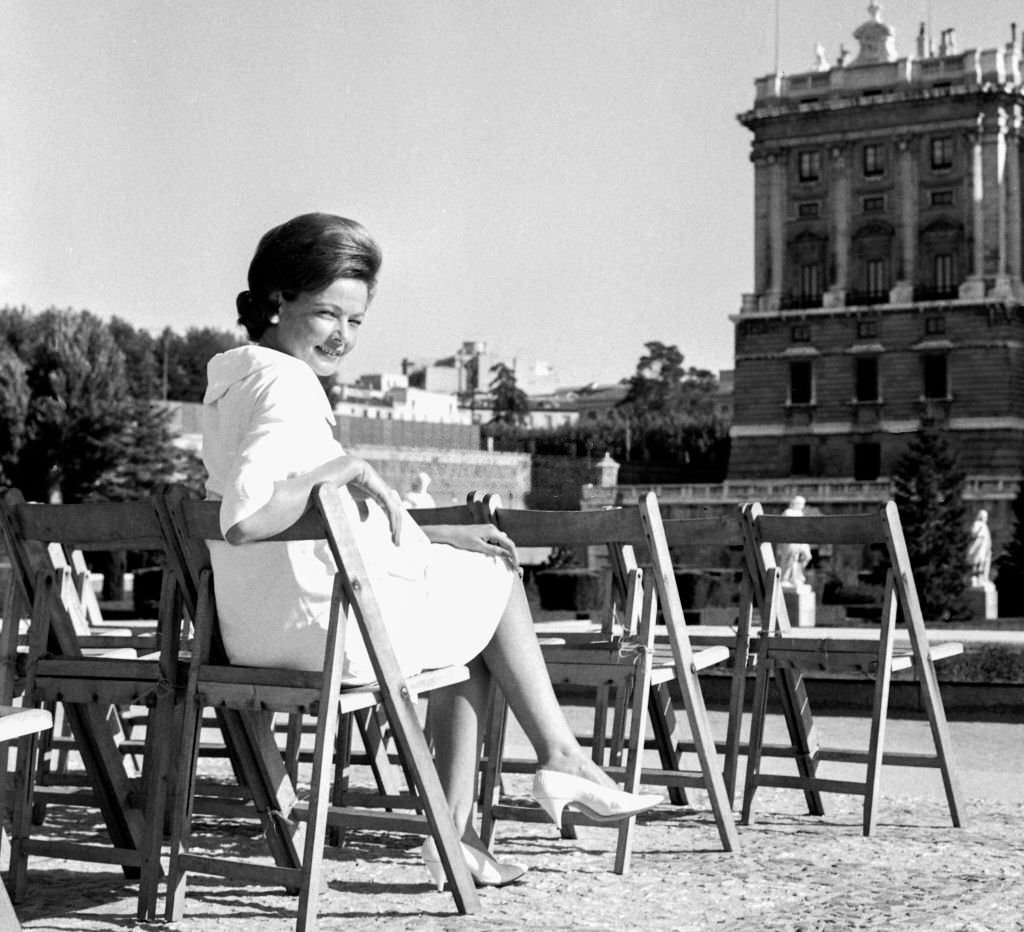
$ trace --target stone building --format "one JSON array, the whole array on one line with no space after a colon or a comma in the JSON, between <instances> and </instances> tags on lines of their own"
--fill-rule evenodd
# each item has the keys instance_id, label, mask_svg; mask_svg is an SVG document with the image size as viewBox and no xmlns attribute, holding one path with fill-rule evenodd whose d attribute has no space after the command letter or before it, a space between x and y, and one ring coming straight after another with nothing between
<instances>
[{"instance_id":1,"label":"stone building","mask_svg":"<svg viewBox=\"0 0 1024 932\"><path fill-rule=\"evenodd\" d=\"M921 29L914 54L901 57L877 3L870 4L869 19L854 32L859 49L830 65L820 50L816 70L792 75L773 74L757 80L754 107L738 117L751 132L755 187L755 284L735 318L735 387L730 480L876 480L886 478L913 433L927 423L947 428L966 471L974 477L1019 477L1024 461L1024 313L1021 170L1022 52L1013 26L1005 46L959 52L953 30L944 30L936 48Z\"/></svg>"}]
</instances>

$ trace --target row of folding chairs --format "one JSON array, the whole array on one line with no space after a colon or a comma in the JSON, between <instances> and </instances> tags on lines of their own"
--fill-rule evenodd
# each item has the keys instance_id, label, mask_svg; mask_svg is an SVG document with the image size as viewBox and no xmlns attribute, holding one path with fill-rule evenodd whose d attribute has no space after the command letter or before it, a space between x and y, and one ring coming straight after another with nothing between
<instances>
[{"instance_id":1,"label":"row of folding chairs","mask_svg":"<svg viewBox=\"0 0 1024 932\"><path fill-rule=\"evenodd\" d=\"M12 793L11 887L16 901L25 894L28 856L34 854L115 862L139 882L139 917L155 917L166 809L171 807L166 915L173 919L183 914L189 873L212 873L254 883L280 884L299 893L297 929L313 929L326 830L374 827L435 836L458 911L471 912L480 905L459 848L416 711L415 698L468 675L463 667L404 677L399 670L336 490L320 487L306 515L277 539L326 539L339 569L325 668L316 674L228 665L219 640L207 541L220 539L218 507L173 489L147 502L49 506L29 504L10 491L0 514L15 581L3 618L30 617L28 648L19 650L17 623L0 629L0 705L20 693L26 706L63 706L111 842L78 849L34 837L31 819L37 738L22 737ZM757 786L791 785L804 790L810 811L820 811L821 791L863 792L866 832L873 823L885 717L890 671L910 666L918 678L937 750L926 762L942 770L954 825L962 816L946 726L932 664L942 653L928 644L894 507L831 526L847 540L881 536L892 565L877 643L858 642L842 659L877 682L867 780L837 787L816 773L827 753L818 748L800 669L837 650L801 637L788 624L771 546L793 526L777 526L754 506L724 518L664 521L650 492L635 506L600 512L549 513L503 509L496 500L477 497L464 507L414 513L421 523L493 521L522 546L592 546L607 551L613 583L599 633L544 646L555 685L586 685L595 692L595 753L628 790L645 783L666 786L673 802L685 801L685 787L705 789L723 849L739 848L732 808L740 752L748 753L742 820L750 821ZM159 552L166 567L154 653L132 659L86 650L82 601L45 548L55 543L73 550L147 550ZM205 707L214 709L235 778L260 821L274 866L259 866L199 852L192 831ZM701 637L685 619L672 564L693 541L741 548L744 555L743 592L735 631ZM348 760L347 739L357 721L381 773L388 772L387 733L410 788L405 795L379 780L379 809L348 805L334 764ZM490 838L498 821L518 814L501 796L506 715L501 696L495 695L481 782L484 835ZM763 725L770 681L778 685L799 775L789 785L763 772ZM109 724L109 708L149 706L141 779L127 775ZM352 613L378 674L374 686L346 691L339 687L345 616ZM732 661L729 727L724 742L715 743L701 690L700 671ZM300 804L295 788L301 718L314 714L315 722L309 802ZM618 827L615 869L627 870L636 827L633 819ZM741 749L740 727L749 672L756 672L749 745ZM289 717L289 752L282 755L271 719L275 711ZM803 523L795 540L822 541L827 531ZM910 641L896 644L895 621L901 612ZM650 730L660 767L644 762ZM683 740L677 713L681 701L689 735ZM696 753L698 766L686 771L682 755ZM605 742L606 718L612 719L612 740ZM302 845L295 825L307 823Z\"/></svg>"},{"instance_id":2,"label":"row of folding chairs","mask_svg":"<svg viewBox=\"0 0 1024 932\"><path fill-rule=\"evenodd\" d=\"M877 822L879 782L883 763L940 769L952 823L961 826L964 809L934 663L963 652L961 643L928 641L897 509L892 502L868 514L792 518L766 515L760 504L746 504L728 515L663 520L652 494L646 494L634 518L626 508L602 514L505 510L491 498L481 513L522 545L606 548L612 579L611 595L596 636L571 629L541 642L554 684L575 692L588 689L594 700L593 757L632 788L640 782L666 786L672 803L686 803L685 787L705 790L724 850L739 847L730 811L738 783L739 757L747 756L740 823L752 823L757 789L768 786L803 791L809 814L824 815L823 792L863 796L863 833L870 834ZM778 545L798 542L841 548L883 548L888 562L880 627L860 630L795 627L789 620L774 551ZM852 677L874 682L870 739L862 749L821 745L806 684L808 674ZM705 566L709 554L730 553L741 563L739 597L733 626L727 630L687 624L674 576L681 566ZM536 811L500 800L501 773L533 769L530 761L509 761L503 749L507 710L500 696L495 696L483 781L483 835L489 841L499 818L536 819ZM933 741L932 752L885 751L885 735L892 674L907 670L917 683ZM698 673L725 662L731 666L729 712L724 740L712 738ZM764 743L769 691L774 686L789 740L777 746ZM627 871L635 826L631 820L620 825L615 871ZM860 779L833 779L822 772L832 762L862 765ZM638 581L646 570L646 587L657 589L658 623L650 616L651 600L635 598ZM796 773L782 774L764 764L776 758L789 758ZM680 699L689 735L681 737L674 695ZM751 706L748 742L740 741L747 699ZM657 753L658 767L642 762L647 746ZM696 768L683 767L683 754L696 755ZM640 568L635 549L645 547ZM563 833L574 833L568 818Z\"/></svg>"}]
</instances>

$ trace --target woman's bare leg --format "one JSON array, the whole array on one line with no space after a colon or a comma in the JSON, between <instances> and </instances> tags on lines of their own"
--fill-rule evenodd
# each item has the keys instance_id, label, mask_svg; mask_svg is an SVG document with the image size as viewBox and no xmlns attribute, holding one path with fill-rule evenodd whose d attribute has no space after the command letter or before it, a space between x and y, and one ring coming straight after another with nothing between
<instances>
[{"instance_id":1,"label":"woman's bare leg","mask_svg":"<svg viewBox=\"0 0 1024 932\"><path fill-rule=\"evenodd\" d=\"M516 579L505 610L492 639L481 655L469 664L470 679L431 694L429 716L438 774L456 825L466 843L485 851L474 827L477 779L491 676L495 678L536 753L541 768L576 774L611 788L616 785L583 750L567 722L553 689L533 626L533 620L521 582Z\"/></svg>"},{"instance_id":2,"label":"woman's bare leg","mask_svg":"<svg viewBox=\"0 0 1024 932\"><path fill-rule=\"evenodd\" d=\"M535 751L540 768L575 774L609 787L617 786L580 746L557 700L533 626L533 619L521 581L516 578L504 613L491 640L481 655L488 669L497 682Z\"/></svg>"},{"instance_id":3,"label":"woman's bare leg","mask_svg":"<svg viewBox=\"0 0 1024 932\"><path fill-rule=\"evenodd\" d=\"M473 828L478 768L483 740L483 719L486 713L490 684L490 674L480 657L469 663L470 679L432 693L429 704L429 724L434 746L437 771L457 829L462 833L464 842L480 841Z\"/></svg>"}]
</instances>

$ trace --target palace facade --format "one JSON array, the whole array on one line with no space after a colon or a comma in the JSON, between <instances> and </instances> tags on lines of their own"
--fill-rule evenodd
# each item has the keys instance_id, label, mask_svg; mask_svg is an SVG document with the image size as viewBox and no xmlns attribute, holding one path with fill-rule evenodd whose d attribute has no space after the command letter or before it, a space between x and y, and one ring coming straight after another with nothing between
<instances>
[{"instance_id":1,"label":"palace facade","mask_svg":"<svg viewBox=\"0 0 1024 932\"><path fill-rule=\"evenodd\" d=\"M735 317L735 387L730 480L885 480L913 434L926 424L946 428L966 471L974 477L1019 477L1024 463L1024 237L1022 233L1022 50L1012 26L1006 44L990 49L957 51L954 31L945 29L936 48L921 29L914 55L899 57L892 29L872 2L868 20L854 32L859 50L829 65L821 51L816 69L793 75L772 74L757 81L753 108L738 117L753 136L755 252L754 287Z\"/></svg>"}]
</instances>

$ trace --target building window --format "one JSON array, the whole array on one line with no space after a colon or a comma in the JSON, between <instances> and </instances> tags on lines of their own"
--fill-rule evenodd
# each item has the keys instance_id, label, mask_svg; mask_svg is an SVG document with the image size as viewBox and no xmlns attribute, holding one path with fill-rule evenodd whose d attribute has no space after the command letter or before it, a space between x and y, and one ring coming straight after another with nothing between
<instances>
[{"instance_id":1,"label":"building window","mask_svg":"<svg viewBox=\"0 0 1024 932\"><path fill-rule=\"evenodd\" d=\"M878 144L866 144L863 149L863 169L865 177L873 177L882 175L884 172L884 154L882 146Z\"/></svg>"},{"instance_id":2,"label":"building window","mask_svg":"<svg viewBox=\"0 0 1024 932\"><path fill-rule=\"evenodd\" d=\"M789 400L790 404L798 405L811 404L813 396L813 377L812 362L805 360L791 362L789 366Z\"/></svg>"},{"instance_id":3,"label":"building window","mask_svg":"<svg viewBox=\"0 0 1024 932\"><path fill-rule=\"evenodd\" d=\"M810 445L806 444L795 444L791 446L791 458L790 475L810 475Z\"/></svg>"},{"instance_id":4,"label":"building window","mask_svg":"<svg viewBox=\"0 0 1024 932\"><path fill-rule=\"evenodd\" d=\"M799 153L798 158L798 177L801 182L807 182L819 180L821 173L821 155L820 151L804 151Z\"/></svg>"},{"instance_id":5,"label":"building window","mask_svg":"<svg viewBox=\"0 0 1024 932\"><path fill-rule=\"evenodd\" d=\"M923 380L924 398L929 399L948 399L949 393L947 363L947 357L943 354L928 354L923 357Z\"/></svg>"},{"instance_id":6,"label":"building window","mask_svg":"<svg viewBox=\"0 0 1024 932\"><path fill-rule=\"evenodd\" d=\"M953 140L952 136L932 137L930 147L931 165L932 169L937 170L948 169L952 167L953 163Z\"/></svg>"},{"instance_id":7,"label":"building window","mask_svg":"<svg viewBox=\"0 0 1024 932\"><path fill-rule=\"evenodd\" d=\"M877 338L879 331L877 320L861 320L857 322L857 338L862 339Z\"/></svg>"},{"instance_id":8,"label":"building window","mask_svg":"<svg viewBox=\"0 0 1024 932\"><path fill-rule=\"evenodd\" d=\"M875 297L888 293L888 285L887 264L885 259L870 259L866 262L867 288L869 296Z\"/></svg>"},{"instance_id":9,"label":"building window","mask_svg":"<svg viewBox=\"0 0 1024 932\"><path fill-rule=\"evenodd\" d=\"M796 324L791 329L791 338L793 343L806 343L810 341L810 327L805 324Z\"/></svg>"},{"instance_id":10,"label":"building window","mask_svg":"<svg viewBox=\"0 0 1024 932\"><path fill-rule=\"evenodd\" d=\"M879 396L878 359L874 356L863 356L855 359L855 399L859 402L878 402Z\"/></svg>"},{"instance_id":11,"label":"building window","mask_svg":"<svg viewBox=\"0 0 1024 932\"><path fill-rule=\"evenodd\" d=\"M945 206L952 206L954 202L954 195L952 190L946 189L930 192L930 203L932 207Z\"/></svg>"},{"instance_id":12,"label":"building window","mask_svg":"<svg viewBox=\"0 0 1024 932\"><path fill-rule=\"evenodd\" d=\"M799 219L807 219L818 218L820 215L820 202L816 201L799 202L797 210Z\"/></svg>"},{"instance_id":13,"label":"building window","mask_svg":"<svg viewBox=\"0 0 1024 932\"><path fill-rule=\"evenodd\" d=\"M881 471L881 451L879 443L856 443L854 447L854 479L860 481L869 481L878 479Z\"/></svg>"},{"instance_id":14,"label":"building window","mask_svg":"<svg viewBox=\"0 0 1024 932\"><path fill-rule=\"evenodd\" d=\"M937 254L934 258L935 284L940 293L950 293L956 290L956 284L954 264L954 257L950 254Z\"/></svg>"},{"instance_id":15,"label":"building window","mask_svg":"<svg viewBox=\"0 0 1024 932\"><path fill-rule=\"evenodd\" d=\"M863 198L862 207L864 213L872 213L883 212L885 208L885 200L883 196L872 196Z\"/></svg>"},{"instance_id":16,"label":"building window","mask_svg":"<svg viewBox=\"0 0 1024 932\"><path fill-rule=\"evenodd\" d=\"M801 265L800 274L800 283L801 297L805 299L820 299L822 292L822 285L821 266L815 263Z\"/></svg>"},{"instance_id":17,"label":"building window","mask_svg":"<svg viewBox=\"0 0 1024 932\"><path fill-rule=\"evenodd\" d=\"M945 318L940 316L931 316L926 318L925 323L925 331L926 335L940 335L946 332Z\"/></svg>"}]
</instances>

